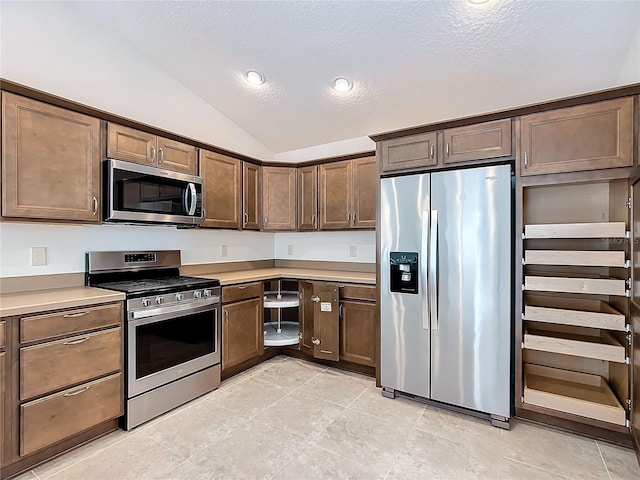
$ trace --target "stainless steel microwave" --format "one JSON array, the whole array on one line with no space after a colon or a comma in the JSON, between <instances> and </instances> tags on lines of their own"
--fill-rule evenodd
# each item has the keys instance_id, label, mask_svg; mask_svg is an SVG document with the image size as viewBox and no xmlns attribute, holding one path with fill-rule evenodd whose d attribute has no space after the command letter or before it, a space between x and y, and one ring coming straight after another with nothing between
<instances>
[{"instance_id":1,"label":"stainless steel microwave","mask_svg":"<svg viewBox=\"0 0 640 480\"><path fill-rule=\"evenodd\" d=\"M197 225L203 221L203 181L201 177L150 166L112 159L104 160L105 200L104 220L108 222L119 222L152 224Z\"/></svg>"}]
</instances>

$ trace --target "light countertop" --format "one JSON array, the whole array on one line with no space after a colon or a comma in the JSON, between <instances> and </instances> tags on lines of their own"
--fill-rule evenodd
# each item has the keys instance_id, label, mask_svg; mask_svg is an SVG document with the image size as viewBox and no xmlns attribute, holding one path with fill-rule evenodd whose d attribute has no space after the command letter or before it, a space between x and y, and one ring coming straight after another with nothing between
<instances>
[{"instance_id":1,"label":"light countertop","mask_svg":"<svg viewBox=\"0 0 640 480\"><path fill-rule=\"evenodd\" d=\"M52 310L78 307L125 300L124 293L91 287L79 286L66 288L30 291L26 292L4 294L0 295L0 317L4 317L34 313ZM218 273L202 274L195 275L202 278L219 279L222 285L228 285L272 279L292 279L364 284L375 285L376 277L375 273L296 268L276 267Z\"/></svg>"},{"instance_id":2,"label":"light countertop","mask_svg":"<svg viewBox=\"0 0 640 480\"><path fill-rule=\"evenodd\" d=\"M92 287L79 286L67 288L31 291L27 292L4 294L0 295L0 317L13 316L59 309L78 307L125 300L124 293Z\"/></svg>"},{"instance_id":3,"label":"light countertop","mask_svg":"<svg viewBox=\"0 0 640 480\"><path fill-rule=\"evenodd\" d=\"M272 279L290 279L309 280L350 283L355 283L375 285L376 279L376 273L342 271L314 269L294 268L276 267L274 268L268 268L219 273L203 274L199 274L195 276L206 278L219 279L222 285L227 285Z\"/></svg>"}]
</instances>

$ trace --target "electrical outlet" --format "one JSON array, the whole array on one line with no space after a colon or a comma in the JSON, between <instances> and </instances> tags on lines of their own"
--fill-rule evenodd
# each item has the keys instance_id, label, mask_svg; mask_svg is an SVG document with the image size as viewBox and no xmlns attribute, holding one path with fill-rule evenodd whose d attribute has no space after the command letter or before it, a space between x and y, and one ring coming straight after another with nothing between
<instances>
[{"instance_id":1,"label":"electrical outlet","mask_svg":"<svg viewBox=\"0 0 640 480\"><path fill-rule=\"evenodd\" d=\"M47 258L46 247L31 247L31 266L43 266L47 264Z\"/></svg>"},{"instance_id":2,"label":"electrical outlet","mask_svg":"<svg viewBox=\"0 0 640 480\"><path fill-rule=\"evenodd\" d=\"M287 254L289 255L293 255L293 245L288 245L287 248Z\"/></svg>"},{"instance_id":3,"label":"electrical outlet","mask_svg":"<svg viewBox=\"0 0 640 480\"><path fill-rule=\"evenodd\" d=\"M355 245L351 245L349 248L349 256L351 257L355 257L357 256L356 247Z\"/></svg>"},{"instance_id":4,"label":"electrical outlet","mask_svg":"<svg viewBox=\"0 0 640 480\"><path fill-rule=\"evenodd\" d=\"M227 257L228 253L228 246L226 245L221 245L220 252L220 256L223 257Z\"/></svg>"}]
</instances>

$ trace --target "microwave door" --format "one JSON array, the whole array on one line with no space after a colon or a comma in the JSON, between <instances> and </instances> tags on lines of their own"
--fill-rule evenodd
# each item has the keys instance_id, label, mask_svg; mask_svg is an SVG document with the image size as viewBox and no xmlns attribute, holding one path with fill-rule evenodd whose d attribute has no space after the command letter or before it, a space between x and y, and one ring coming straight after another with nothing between
<instances>
[{"instance_id":1,"label":"microwave door","mask_svg":"<svg viewBox=\"0 0 640 480\"><path fill-rule=\"evenodd\" d=\"M107 160L107 190L109 197L106 202L109 210L105 217L107 221L125 221L135 223L197 224L203 220L202 207L202 178L148 166L113 160Z\"/></svg>"}]
</instances>

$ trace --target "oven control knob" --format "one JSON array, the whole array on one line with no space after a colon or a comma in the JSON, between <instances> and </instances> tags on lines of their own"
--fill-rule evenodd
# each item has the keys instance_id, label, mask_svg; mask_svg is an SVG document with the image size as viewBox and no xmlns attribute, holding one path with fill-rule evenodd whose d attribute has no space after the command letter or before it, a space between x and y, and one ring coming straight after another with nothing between
<instances>
[{"instance_id":1,"label":"oven control knob","mask_svg":"<svg viewBox=\"0 0 640 480\"><path fill-rule=\"evenodd\" d=\"M164 298L159 296L159 297L156 298L156 302L159 306L160 305L164 303Z\"/></svg>"},{"instance_id":2,"label":"oven control knob","mask_svg":"<svg viewBox=\"0 0 640 480\"><path fill-rule=\"evenodd\" d=\"M194 293L194 298L198 299L201 298L202 298L202 291L196 290Z\"/></svg>"},{"instance_id":3,"label":"oven control knob","mask_svg":"<svg viewBox=\"0 0 640 480\"><path fill-rule=\"evenodd\" d=\"M212 293L210 289L205 289L204 292L204 297L211 297Z\"/></svg>"},{"instance_id":4,"label":"oven control knob","mask_svg":"<svg viewBox=\"0 0 640 480\"><path fill-rule=\"evenodd\" d=\"M184 299L184 295L181 293L177 293L176 296L176 301L182 301Z\"/></svg>"},{"instance_id":5,"label":"oven control knob","mask_svg":"<svg viewBox=\"0 0 640 480\"><path fill-rule=\"evenodd\" d=\"M149 307L151 303L150 299L146 298L144 298L141 303L145 307Z\"/></svg>"}]
</instances>

